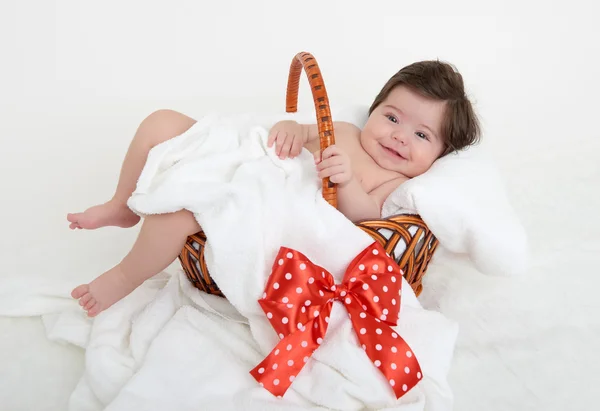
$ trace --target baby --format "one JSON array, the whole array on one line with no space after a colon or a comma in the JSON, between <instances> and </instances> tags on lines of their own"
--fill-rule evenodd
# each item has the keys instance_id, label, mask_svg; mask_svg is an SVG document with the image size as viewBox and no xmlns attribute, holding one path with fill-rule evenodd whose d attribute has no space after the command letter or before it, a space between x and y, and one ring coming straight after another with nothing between
<instances>
[{"instance_id":1,"label":"baby","mask_svg":"<svg viewBox=\"0 0 600 411\"><path fill-rule=\"evenodd\" d=\"M301 124L288 120L275 124L269 132L268 143L281 159L296 157L304 148L314 153L315 163L320 178L328 178L337 185L338 209L352 221L381 218L381 208L386 198L402 183L427 171L436 159L477 142L479 138L479 124L470 102L465 94L462 77L451 65L437 61L423 61L406 66L388 80L370 107L368 120L362 130L351 124L342 122L334 122L336 144L320 152L318 130L316 125ZM181 210L173 213L147 216L133 247L120 263L88 284L77 286L71 294L87 312L91 318L130 293L145 281L170 265L180 253L188 236L201 230L191 211ZM160 110L147 117L138 128L125 157L114 197L107 203L95 206L83 212L66 215L72 229L94 229L105 226L133 227L141 219L128 208L127 201L135 189L149 152L153 147L187 131L196 121L180 113L168 110Z\"/></svg>"}]
</instances>

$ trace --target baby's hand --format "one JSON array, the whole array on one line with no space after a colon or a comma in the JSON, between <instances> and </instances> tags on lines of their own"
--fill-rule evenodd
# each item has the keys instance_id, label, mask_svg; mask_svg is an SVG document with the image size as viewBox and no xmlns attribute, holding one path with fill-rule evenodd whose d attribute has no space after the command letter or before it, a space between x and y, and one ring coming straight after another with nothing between
<instances>
[{"instance_id":1,"label":"baby's hand","mask_svg":"<svg viewBox=\"0 0 600 411\"><path fill-rule=\"evenodd\" d=\"M277 123L271 129L268 137L267 146L271 148L275 142L275 152L281 160L288 157L293 158L300 154L301 151L305 142L305 130L303 126L295 121L291 120L285 120Z\"/></svg>"},{"instance_id":2,"label":"baby's hand","mask_svg":"<svg viewBox=\"0 0 600 411\"><path fill-rule=\"evenodd\" d=\"M330 181L339 185L343 186L350 182L353 176L350 159L346 153L335 145L332 145L323 151L321 159L320 151L314 152L315 165L316 163L319 178L325 178L329 177Z\"/></svg>"}]
</instances>

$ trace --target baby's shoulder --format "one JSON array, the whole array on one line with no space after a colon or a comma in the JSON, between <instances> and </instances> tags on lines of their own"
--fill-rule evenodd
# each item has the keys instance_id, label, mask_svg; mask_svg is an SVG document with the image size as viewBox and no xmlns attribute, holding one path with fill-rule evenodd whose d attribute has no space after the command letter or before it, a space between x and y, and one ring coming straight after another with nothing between
<instances>
[{"instance_id":1,"label":"baby's shoulder","mask_svg":"<svg viewBox=\"0 0 600 411\"><path fill-rule=\"evenodd\" d=\"M360 144L360 136L361 130L352 123L344 122L334 122L333 127L335 144L343 149L347 152L356 150ZM319 138L311 139L305 144L305 148L312 152L319 150L320 146ZM317 130L317 125L312 125L315 131ZM315 133L318 135L317 131Z\"/></svg>"},{"instance_id":2,"label":"baby's shoulder","mask_svg":"<svg viewBox=\"0 0 600 411\"><path fill-rule=\"evenodd\" d=\"M344 122L335 122L334 125L334 135L336 144L345 150L350 152L357 150L360 146L360 137L361 131L358 127L353 124Z\"/></svg>"},{"instance_id":3,"label":"baby's shoulder","mask_svg":"<svg viewBox=\"0 0 600 411\"><path fill-rule=\"evenodd\" d=\"M351 123L347 122L339 121L341 122L334 122L334 131L335 135L344 138L349 138L356 137L360 136L361 130L355 125Z\"/></svg>"}]
</instances>

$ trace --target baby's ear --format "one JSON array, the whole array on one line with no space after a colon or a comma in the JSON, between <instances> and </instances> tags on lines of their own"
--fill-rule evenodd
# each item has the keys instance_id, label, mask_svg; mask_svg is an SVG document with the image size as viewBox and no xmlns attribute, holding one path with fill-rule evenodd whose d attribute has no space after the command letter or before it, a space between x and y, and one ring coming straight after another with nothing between
<instances>
[{"instance_id":1,"label":"baby's ear","mask_svg":"<svg viewBox=\"0 0 600 411\"><path fill-rule=\"evenodd\" d=\"M452 147L445 143L444 142L444 147L445 147L442 152L438 157L436 160L436 161L441 158L455 151Z\"/></svg>"}]
</instances>

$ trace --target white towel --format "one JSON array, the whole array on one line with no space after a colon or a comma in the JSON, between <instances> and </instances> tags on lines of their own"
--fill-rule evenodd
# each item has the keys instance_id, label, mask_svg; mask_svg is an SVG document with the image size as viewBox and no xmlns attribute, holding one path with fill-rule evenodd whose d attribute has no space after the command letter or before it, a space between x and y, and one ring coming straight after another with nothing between
<instances>
[{"instance_id":1,"label":"white towel","mask_svg":"<svg viewBox=\"0 0 600 411\"><path fill-rule=\"evenodd\" d=\"M428 171L404 183L393 192L384 203L382 213L384 218L397 214L419 214L423 220L439 240L441 246L455 253L468 255L478 270L484 274L508 276L524 274L527 270L528 250L526 233L510 203L500 174L493 160L481 146L473 146L438 159ZM334 121L347 121L362 129L368 120L368 106L354 105L342 108L334 117Z\"/></svg>"},{"instance_id":2,"label":"white towel","mask_svg":"<svg viewBox=\"0 0 600 411\"><path fill-rule=\"evenodd\" d=\"M314 262L327 268L339 282L348 263L373 240L323 200L312 157L306 150L295 160L279 160L266 145L267 130L260 127L250 129L247 125L217 116L207 116L186 133L153 150L135 192L129 202L130 207L140 214L160 213L185 208L194 212L208 239L205 255L212 276L235 308L248 320L251 334L262 356L268 354L279 340L257 302L262 294L274 258L280 246L292 247L303 253ZM402 404L420 404L418 409L425 409L425 403L436 404L435 397L447 397L447 393L426 395L429 380L398 401L378 371L361 351L343 309L336 307L331 319L330 331L314 357L317 361L309 364L290 388L312 403L328 407L345 409ZM420 307L411 291L407 291L400 321L416 333L406 338L427 368L424 374L435 380L436 387L446 387L445 376L451 355L456 329L438 314L427 312ZM228 378L246 380L249 376L232 374ZM435 339L441 329L445 329L444 338ZM408 332L400 325L398 331L403 336Z\"/></svg>"},{"instance_id":3,"label":"white towel","mask_svg":"<svg viewBox=\"0 0 600 411\"><path fill-rule=\"evenodd\" d=\"M450 154L436 161L427 172L404 183L389 196L383 207L383 217L401 213L418 213L443 246L452 252L468 254L479 271L486 274L508 276L526 273L528 251L526 234L509 201L500 176L493 162L481 147L475 145L465 150Z\"/></svg>"},{"instance_id":4,"label":"white towel","mask_svg":"<svg viewBox=\"0 0 600 411\"><path fill-rule=\"evenodd\" d=\"M339 304L334 304L326 337L281 400L277 399L257 383L249 373L269 353L279 340L258 303L280 245L296 249L318 264L329 270L339 283L348 263L371 242L371 238L323 200L312 157L306 150L297 159L280 161L265 144L267 129L253 127L250 118L232 120L208 115L184 134L153 148L129 204L139 214L163 213L184 208L194 211L209 240L205 253L210 272L229 300L204 294L193 288L182 272L168 279L160 275L146 282L93 320L88 320L67 295L72 285L63 293L29 286L31 295L55 295L52 299L27 298L16 305L3 305L5 295L0 295L0 314L23 315L47 313L44 320L49 338L78 345L86 349L84 373L70 399L70 411L165 410L224 410L389 409L405 411L443 411L452 409L452 396L447 379L458 327L440 314L422 309L409 285L404 282L399 323L394 329L408 343L422 366L423 380L398 401L389 384L360 347L344 308Z\"/></svg>"}]
</instances>

